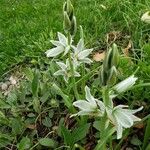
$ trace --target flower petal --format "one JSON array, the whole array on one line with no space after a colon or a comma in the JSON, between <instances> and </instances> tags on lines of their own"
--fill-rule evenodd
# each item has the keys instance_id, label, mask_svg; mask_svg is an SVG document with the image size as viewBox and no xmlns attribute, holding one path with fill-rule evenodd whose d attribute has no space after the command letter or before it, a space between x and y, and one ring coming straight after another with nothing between
<instances>
[{"instance_id":1,"label":"flower petal","mask_svg":"<svg viewBox=\"0 0 150 150\"><path fill-rule=\"evenodd\" d=\"M89 111L93 111L97 108L96 107L92 105L88 102L84 100L79 100L75 102L72 104L76 107L77 107L82 110Z\"/></svg>"},{"instance_id":2,"label":"flower petal","mask_svg":"<svg viewBox=\"0 0 150 150\"><path fill-rule=\"evenodd\" d=\"M133 75L129 77L119 83L112 88L118 93L120 93L124 92L130 88L135 84L135 81L139 78L134 77L134 75Z\"/></svg>"},{"instance_id":3,"label":"flower petal","mask_svg":"<svg viewBox=\"0 0 150 150\"><path fill-rule=\"evenodd\" d=\"M134 114L142 110L143 108L143 106L140 107L140 108L133 110L128 109L124 109L125 112L128 113Z\"/></svg>"},{"instance_id":4,"label":"flower petal","mask_svg":"<svg viewBox=\"0 0 150 150\"><path fill-rule=\"evenodd\" d=\"M129 117L131 116L129 116L121 111L122 110L116 110L114 113L114 115L118 123L122 125L124 128L128 128L132 126L133 124L133 120Z\"/></svg>"},{"instance_id":5,"label":"flower petal","mask_svg":"<svg viewBox=\"0 0 150 150\"><path fill-rule=\"evenodd\" d=\"M85 63L89 64L93 62L92 60L88 58L85 58L80 60L84 63Z\"/></svg>"},{"instance_id":6,"label":"flower petal","mask_svg":"<svg viewBox=\"0 0 150 150\"><path fill-rule=\"evenodd\" d=\"M55 76L64 75L65 74L63 70L59 70L55 72L54 75Z\"/></svg>"},{"instance_id":7,"label":"flower petal","mask_svg":"<svg viewBox=\"0 0 150 150\"><path fill-rule=\"evenodd\" d=\"M91 95L90 90L88 86L85 86L86 99L94 106L96 107L97 105L94 97Z\"/></svg>"},{"instance_id":8,"label":"flower petal","mask_svg":"<svg viewBox=\"0 0 150 150\"><path fill-rule=\"evenodd\" d=\"M75 77L80 77L80 74L79 73L75 71L74 74Z\"/></svg>"},{"instance_id":9,"label":"flower petal","mask_svg":"<svg viewBox=\"0 0 150 150\"><path fill-rule=\"evenodd\" d=\"M83 59L89 55L93 50L94 49L87 49L85 50L84 50L78 54L78 58L79 60Z\"/></svg>"},{"instance_id":10,"label":"flower petal","mask_svg":"<svg viewBox=\"0 0 150 150\"><path fill-rule=\"evenodd\" d=\"M96 101L98 105L99 106L102 113L103 115L105 111L105 106L103 102L99 100L96 99Z\"/></svg>"},{"instance_id":11,"label":"flower petal","mask_svg":"<svg viewBox=\"0 0 150 150\"><path fill-rule=\"evenodd\" d=\"M70 48L70 46L67 46L65 49L64 56L69 52Z\"/></svg>"},{"instance_id":12,"label":"flower petal","mask_svg":"<svg viewBox=\"0 0 150 150\"><path fill-rule=\"evenodd\" d=\"M63 70L66 70L67 68L66 64L65 64L61 62L56 62L59 67Z\"/></svg>"},{"instance_id":13,"label":"flower petal","mask_svg":"<svg viewBox=\"0 0 150 150\"><path fill-rule=\"evenodd\" d=\"M84 43L83 39L80 39L77 45L77 52L79 52L83 50L84 48Z\"/></svg>"},{"instance_id":14,"label":"flower petal","mask_svg":"<svg viewBox=\"0 0 150 150\"><path fill-rule=\"evenodd\" d=\"M64 46L58 41L51 40L50 42L54 45L57 46Z\"/></svg>"},{"instance_id":15,"label":"flower petal","mask_svg":"<svg viewBox=\"0 0 150 150\"><path fill-rule=\"evenodd\" d=\"M64 51L64 48L61 46L57 46L59 47L53 48L51 49L45 52L45 53L47 56L48 57L54 57L58 55Z\"/></svg>"},{"instance_id":16,"label":"flower petal","mask_svg":"<svg viewBox=\"0 0 150 150\"><path fill-rule=\"evenodd\" d=\"M116 126L117 134L117 139L123 138L122 137L123 129L121 125L120 125L118 122Z\"/></svg>"},{"instance_id":17,"label":"flower petal","mask_svg":"<svg viewBox=\"0 0 150 150\"><path fill-rule=\"evenodd\" d=\"M66 35L61 34L63 33L58 32L58 37L61 44L65 47L66 47L68 42L66 41L68 41L66 37L64 36Z\"/></svg>"}]
</instances>

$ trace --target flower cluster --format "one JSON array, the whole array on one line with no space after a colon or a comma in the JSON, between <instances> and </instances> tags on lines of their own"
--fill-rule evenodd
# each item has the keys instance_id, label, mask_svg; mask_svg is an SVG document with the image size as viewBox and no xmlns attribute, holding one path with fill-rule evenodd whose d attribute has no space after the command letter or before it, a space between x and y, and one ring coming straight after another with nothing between
<instances>
[{"instance_id":1,"label":"flower cluster","mask_svg":"<svg viewBox=\"0 0 150 150\"><path fill-rule=\"evenodd\" d=\"M63 34L58 32L58 41L51 40L51 43L56 47L46 51L45 54L46 52L47 57L56 57L61 54L63 53L63 56L67 55L69 52L71 56L71 64L70 63L67 57L66 62L66 64L62 62L56 62L61 69L54 73L54 75L61 75L63 76L65 81L68 82L68 79L73 76L75 77L79 77L81 75L75 70L77 70L77 66L78 68L82 63L86 63L90 64L92 61L92 60L88 58L89 54L94 50L92 49L85 49L83 38L82 40L81 38L76 47L72 44L73 41L71 37L69 41ZM71 65L72 63L74 73L71 73Z\"/></svg>"},{"instance_id":2,"label":"flower cluster","mask_svg":"<svg viewBox=\"0 0 150 150\"><path fill-rule=\"evenodd\" d=\"M143 107L139 107L141 108L135 110L127 109L129 107L126 105L119 105L114 107L112 104L112 107L104 105L105 104L101 101L93 97L90 92L90 90L86 85L85 90L86 96L86 100L78 100L72 104L74 105L74 106L79 108L80 110L79 112L71 116L82 115L87 115L101 117L105 114L106 111L107 118L110 124L113 124L117 132L117 139L119 139L122 137L123 129L128 128L129 128L134 125L132 124L137 121L138 121L142 120L134 115L134 114L139 111L142 110ZM133 75L129 77L116 85L112 88L117 94L115 94L112 96L111 93L113 91L109 92L110 94L110 101L112 101L112 98L116 97L117 95L118 94L124 92L126 91L134 85L137 78Z\"/></svg>"}]
</instances>

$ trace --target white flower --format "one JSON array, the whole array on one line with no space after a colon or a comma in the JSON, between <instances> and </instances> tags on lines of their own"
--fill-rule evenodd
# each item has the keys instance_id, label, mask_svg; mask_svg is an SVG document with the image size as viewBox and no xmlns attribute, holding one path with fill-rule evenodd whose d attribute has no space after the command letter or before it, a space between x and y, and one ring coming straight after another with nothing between
<instances>
[{"instance_id":1,"label":"white flower","mask_svg":"<svg viewBox=\"0 0 150 150\"><path fill-rule=\"evenodd\" d=\"M142 110L144 108L142 107L141 107L135 110L125 109L122 108L126 108L129 106L125 105L119 105L113 108L114 109L107 108L106 110L108 117L113 125L115 126L117 133L117 139L120 139L122 137L122 133L124 128L129 128L134 125L132 124L136 121L140 121L141 119L135 116L134 114L137 112Z\"/></svg>"},{"instance_id":2,"label":"white flower","mask_svg":"<svg viewBox=\"0 0 150 150\"><path fill-rule=\"evenodd\" d=\"M113 90L118 93L121 93L126 91L132 87L135 83L135 81L139 78L134 77L134 75L133 75L129 77L119 83L113 87Z\"/></svg>"},{"instance_id":3,"label":"white flower","mask_svg":"<svg viewBox=\"0 0 150 150\"><path fill-rule=\"evenodd\" d=\"M146 23L150 23L150 11L148 11L142 15L141 20Z\"/></svg>"},{"instance_id":4,"label":"white flower","mask_svg":"<svg viewBox=\"0 0 150 150\"><path fill-rule=\"evenodd\" d=\"M74 105L74 106L79 108L81 110L77 113L72 115L71 118L72 116L81 115L86 115L99 116L103 116L103 115L105 111L105 107L102 101L100 101L97 99L96 99L91 95L90 90L87 86L85 86L86 100L78 100L72 104Z\"/></svg>"},{"instance_id":5,"label":"white flower","mask_svg":"<svg viewBox=\"0 0 150 150\"><path fill-rule=\"evenodd\" d=\"M57 64L61 69L55 72L54 75L57 76L62 75L63 76L65 81L68 82L68 79L72 76L70 66L68 58L66 61L66 64L65 64L61 62L56 62ZM74 67L74 75L75 77L79 77L81 75L76 71L75 70L76 69L75 66L72 67Z\"/></svg>"},{"instance_id":6,"label":"white flower","mask_svg":"<svg viewBox=\"0 0 150 150\"><path fill-rule=\"evenodd\" d=\"M82 63L88 63L89 64L93 61L90 59L86 57L94 50L92 49L85 49L84 47L84 43L83 39L80 39L80 40L77 45L77 47L73 46L72 47L74 51L74 53L72 53L72 57L74 61L74 63L77 63L75 64L80 65Z\"/></svg>"},{"instance_id":7,"label":"white flower","mask_svg":"<svg viewBox=\"0 0 150 150\"><path fill-rule=\"evenodd\" d=\"M45 54L46 52L47 57L54 57L64 52L64 55L66 55L70 49L70 46L72 42L72 38L69 45L69 43L68 39L63 34L58 32L58 37L59 41L57 41L51 40L51 43L56 46L56 47L46 51Z\"/></svg>"}]
</instances>

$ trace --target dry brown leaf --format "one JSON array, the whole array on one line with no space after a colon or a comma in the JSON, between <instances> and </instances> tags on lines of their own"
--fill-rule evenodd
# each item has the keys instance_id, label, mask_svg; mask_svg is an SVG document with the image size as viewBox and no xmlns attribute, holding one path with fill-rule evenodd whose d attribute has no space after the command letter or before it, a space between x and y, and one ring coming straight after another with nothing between
<instances>
[{"instance_id":1,"label":"dry brown leaf","mask_svg":"<svg viewBox=\"0 0 150 150\"><path fill-rule=\"evenodd\" d=\"M114 42L121 37L121 32L119 31L111 31L113 32L109 32L106 36L106 42L110 44Z\"/></svg>"},{"instance_id":2,"label":"dry brown leaf","mask_svg":"<svg viewBox=\"0 0 150 150\"><path fill-rule=\"evenodd\" d=\"M123 49L123 51L124 55L128 57L129 55L129 51L132 47L132 42L130 40L126 48Z\"/></svg>"},{"instance_id":3,"label":"dry brown leaf","mask_svg":"<svg viewBox=\"0 0 150 150\"><path fill-rule=\"evenodd\" d=\"M93 60L98 62L99 61L103 61L105 56L105 51L101 52L103 53L96 52L93 56Z\"/></svg>"},{"instance_id":4,"label":"dry brown leaf","mask_svg":"<svg viewBox=\"0 0 150 150\"><path fill-rule=\"evenodd\" d=\"M142 122L139 123L134 125L135 128L139 129L143 129L144 127L144 123Z\"/></svg>"},{"instance_id":5,"label":"dry brown leaf","mask_svg":"<svg viewBox=\"0 0 150 150\"><path fill-rule=\"evenodd\" d=\"M33 130L36 129L36 125L32 124L28 124L26 127L26 128L33 129Z\"/></svg>"}]
</instances>

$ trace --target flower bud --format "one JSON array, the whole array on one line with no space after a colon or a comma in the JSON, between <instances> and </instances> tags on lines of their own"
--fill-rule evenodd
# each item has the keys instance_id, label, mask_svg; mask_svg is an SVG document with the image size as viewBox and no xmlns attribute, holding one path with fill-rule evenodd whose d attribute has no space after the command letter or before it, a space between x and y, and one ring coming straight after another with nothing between
<instances>
[{"instance_id":1,"label":"flower bud","mask_svg":"<svg viewBox=\"0 0 150 150\"><path fill-rule=\"evenodd\" d=\"M74 15L74 10L73 5L72 5L70 0L67 0L67 2L65 2L63 7L64 17L64 29L67 34L69 32L73 37L75 35L77 28L76 21L76 17Z\"/></svg>"},{"instance_id":2,"label":"flower bud","mask_svg":"<svg viewBox=\"0 0 150 150\"><path fill-rule=\"evenodd\" d=\"M71 23L68 15L66 11L64 11L64 25L63 23L64 27L64 30L67 31L71 29Z\"/></svg>"},{"instance_id":3,"label":"flower bud","mask_svg":"<svg viewBox=\"0 0 150 150\"><path fill-rule=\"evenodd\" d=\"M75 35L77 31L77 27L76 18L74 15L73 18L71 22L71 31L70 32L73 37Z\"/></svg>"},{"instance_id":4,"label":"flower bud","mask_svg":"<svg viewBox=\"0 0 150 150\"><path fill-rule=\"evenodd\" d=\"M103 86L107 85L105 84L112 85L116 82L116 80L117 68L119 60L119 56L118 49L116 44L113 44L111 48L110 47L106 54L103 64L101 71L101 81Z\"/></svg>"},{"instance_id":5,"label":"flower bud","mask_svg":"<svg viewBox=\"0 0 150 150\"><path fill-rule=\"evenodd\" d=\"M116 66L117 68L119 61L119 54L117 45L114 43L112 46L113 54L111 62L111 66Z\"/></svg>"},{"instance_id":6,"label":"flower bud","mask_svg":"<svg viewBox=\"0 0 150 150\"><path fill-rule=\"evenodd\" d=\"M141 20L146 23L150 23L150 11L148 11L142 15Z\"/></svg>"}]
</instances>

